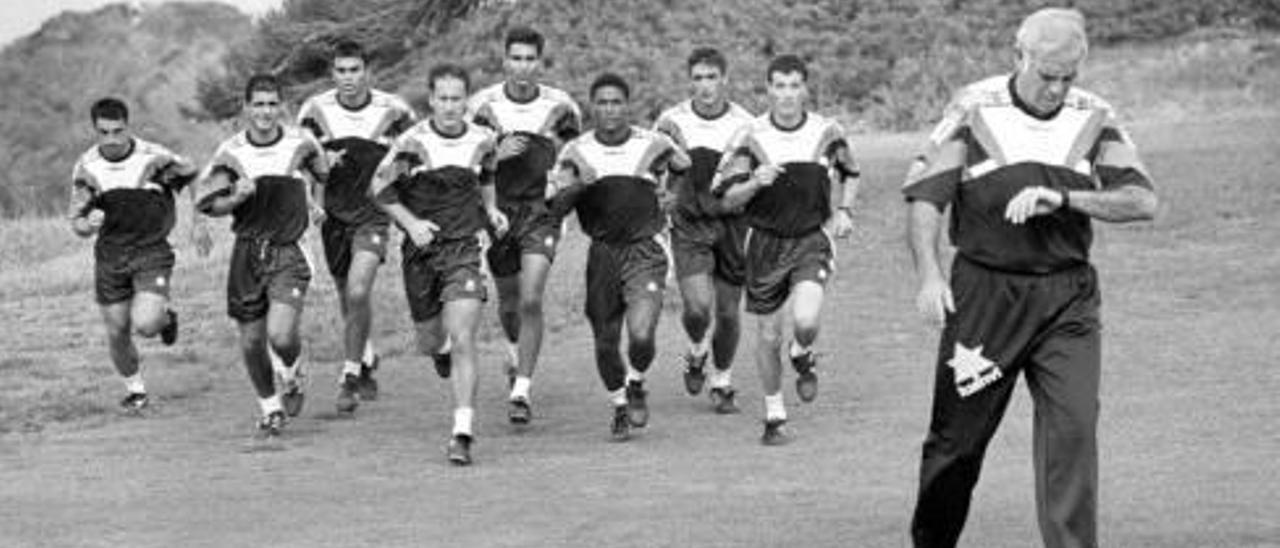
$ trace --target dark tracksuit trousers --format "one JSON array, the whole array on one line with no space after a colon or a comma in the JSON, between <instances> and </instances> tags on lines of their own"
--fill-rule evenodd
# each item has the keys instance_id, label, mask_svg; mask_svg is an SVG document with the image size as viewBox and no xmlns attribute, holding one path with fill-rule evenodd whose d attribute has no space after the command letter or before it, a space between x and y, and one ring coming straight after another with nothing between
<instances>
[{"instance_id":1,"label":"dark tracksuit trousers","mask_svg":"<svg viewBox=\"0 0 1280 548\"><path fill-rule=\"evenodd\" d=\"M918 500L910 530L916 547L955 547L963 527L986 449L1006 409L1019 373L1024 373L1034 402L1034 460L1037 513L1044 544L1050 548L1096 547L1097 483L1097 454L1096 431L1099 407L1100 347L1099 296L1096 273L1088 264L1045 275L1008 273L990 269L958 256L951 270L956 309L943 330L938 356L931 424L923 449Z\"/></svg>"}]
</instances>

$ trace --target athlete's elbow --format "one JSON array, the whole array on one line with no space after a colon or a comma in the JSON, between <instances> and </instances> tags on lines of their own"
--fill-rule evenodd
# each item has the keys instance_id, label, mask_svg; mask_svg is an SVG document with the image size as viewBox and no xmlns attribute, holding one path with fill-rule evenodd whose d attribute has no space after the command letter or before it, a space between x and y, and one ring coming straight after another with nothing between
<instances>
[{"instance_id":1,"label":"athlete's elbow","mask_svg":"<svg viewBox=\"0 0 1280 548\"><path fill-rule=\"evenodd\" d=\"M1139 213L1141 216L1141 220L1154 220L1159 207L1159 201L1154 192L1148 192L1139 202Z\"/></svg>"},{"instance_id":2,"label":"athlete's elbow","mask_svg":"<svg viewBox=\"0 0 1280 548\"><path fill-rule=\"evenodd\" d=\"M1134 193L1132 204L1130 221L1149 221L1154 219L1157 213L1159 206L1159 201L1157 195L1152 191L1148 189L1143 189Z\"/></svg>"}]
</instances>

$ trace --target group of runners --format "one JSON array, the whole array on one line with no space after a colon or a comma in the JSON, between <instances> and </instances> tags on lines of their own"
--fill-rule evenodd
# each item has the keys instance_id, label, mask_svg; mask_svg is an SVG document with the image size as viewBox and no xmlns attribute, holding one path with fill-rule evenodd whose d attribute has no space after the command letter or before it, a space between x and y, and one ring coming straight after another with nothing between
<instances>
[{"instance_id":1,"label":"group of runners","mask_svg":"<svg viewBox=\"0 0 1280 548\"><path fill-rule=\"evenodd\" d=\"M691 97L663 111L649 130L632 123L630 82L615 73L600 74L586 91L593 128L569 93L540 82L545 43L539 32L520 26L504 38L504 81L476 91L466 69L444 62L427 74L429 115L420 120L406 100L370 86L369 60L360 44L343 40L332 48L333 88L303 101L295 123L286 123L284 86L272 75L252 76L244 88L244 128L220 145L203 171L175 152L132 135L124 102L107 97L90 109L98 141L74 167L71 220L78 235L96 235L96 292L107 329L111 359L126 383L125 409L141 409L149 403L130 331L174 343L179 319L167 302L174 257L166 238L175 221L174 195L189 186L199 215L232 217L233 246L227 278L227 311L239 326L239 347L261 407L260 434L276 437L305 402L300 320L313 270L300 238L317 223L342 310L344 352L335 405L344 414L377 397L379 355L371 340L371 292L396 226L402 232L401 267L418 349L453 386L454 421L445 454L455 464L470 464L478 359L476 333L491 283L506 344L507 415L514 426L534 420L532 386L544 337L543 294L570 214L587 239L585 312L594 336L595 361L611 407L610 436L623 441L648 423L646 376L656 356L655 339L669 268L675 268L688 347L679 358L686 390L693 396L707 390L715 413L739 412L731 374L740 336L740 308L756 317L755 363L763 386L763 444L790 441L782 382L785 361L795 371L795 394L806 403L818 395L818 366L814 351L824 298L835 273L835 241L851 232L860 171L842 125L807 108L809 69L797 55L776 56L764 70L769 107L757 117L727 97L727 58L715 48L697 48L686 59ZM954 546L983 457L1019 373L1025 373L1035 402L1037 496L1046 546L1096 546L1096 428L1100 349L1096 276L1088 261L1092 219L1116 222L1149 219L1157 206L1149 177L1107 103L1072 86L1087 51L1083 17L1074 10L1048 8L1026 17L1015 38L1017 69L958 91L906 178L908 240L921 280L916 306L942 328L930 431L925 443L913 537L918 546ZM938 240L947 210L956 258L945 276ZM196 246L205 254L212 243L205 233Z\"/></svg>"},{"instance_id":2,"label":"group of runners","mask_svg":"<svg viewBox=\"0 0 1280 548\"><path fill-rule=\"evenodd\" d=\"M167 305L174 255L166 239L175 217L173 195L191 184L195 211L204 216L231 216L235 238L227 280L227 312L238 324L241 353L261 407L260 433L275 437L301 410L306 397L299 325L313 269L301 238L316 223L343 316L343 360L335 401L340 413L354 413L362 401L376 400L379 356L371 340L371 293L395 226L402 230L402 278L419 349L454 388L454 427L446 450L451 461L470 463L477 370L476 332L492 279L505 343L509 422L522 426L534 418L531 386L544 338L543 296L567 216L575 215L590 244L587 252L585 309L594 337L596 364L612 409L610 435L621 441L649 422L645 376L656 356L655 335L670 267L679 282L689 348L681 356L685 388L694 396L707 389L716 413L739 412L730 372L739 340L740 307L760 316L757 359L765 391L764 444L789 441L781 385L783 354L796 370L796 392L806 402L817 395L817 365L813 350L825 288L835 271L833 242L850 232L859 171L840 124L806 109L808 68L798 56L779 56L767 67L771 110L758 118L727 98L727 60L719 50L699 47L686 60L692 96L662 113L651 130L632 124L630 83L616 73L601 74L587 91L595 127L584 131L582 111L569 93L540 82L545 38L530 27L519 27L505 36L504 81L476 91L466 70L448 62L433 67L427 77L429 115L420 120L406 100L370 86L369 58L359 43L341 40L331 50L333 88L302 101L295 123L287 123L283 84L272 75L253 75L244 89L244 129L222 142L202 171L180 155L131 135L125 103L106 97L90 109L99 140L75 168L72 222L83 235L98 233L98 297L112 334L112 357L127 386L123 407L138 410L149 403L128 327L145 337L159 332L170 345L177 335L177 315ZM784 350L783 324L794 324L793 342ZM210 249L203 229L199 251Z\"/></svg>"}]
</instances>

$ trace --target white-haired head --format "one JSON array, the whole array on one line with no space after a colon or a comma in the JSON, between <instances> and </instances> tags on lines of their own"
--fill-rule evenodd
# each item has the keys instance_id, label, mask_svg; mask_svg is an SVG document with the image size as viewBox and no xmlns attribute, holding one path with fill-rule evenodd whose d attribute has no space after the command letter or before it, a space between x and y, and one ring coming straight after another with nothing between
<instances>
[{"instance_id":1,"label":"white-haired head","mask_svg":"<svg viewBox=\"0 0 1280 548\"><path fill-rule=\"evenodd\" d=\"M1025 64L1033 60L1061 64L1078 64L1084 60L1088 51L1088 42L1085 30L1085 19L1082 13L1074 9L1060 8L1044 8L1033 13L1025 18L1016 33L1016 47L1021 61Z\"/></svg>"}]
</instances>

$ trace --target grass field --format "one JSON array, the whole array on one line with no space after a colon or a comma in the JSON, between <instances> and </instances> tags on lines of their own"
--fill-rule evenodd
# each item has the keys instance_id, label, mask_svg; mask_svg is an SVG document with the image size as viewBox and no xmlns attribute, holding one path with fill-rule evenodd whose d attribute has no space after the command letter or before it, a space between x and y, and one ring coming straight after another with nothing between
<instances>
[{"instance_id":1,"label":"grass field","mask_svg":"<svg viewBox=\"0 0 1280 548\"><path fill-rule=\"evenodd\" d=\"M819 349L823 354L822 393L815 404L801 405L787 392L798 440L785 448L763 448L757 442L762 406L747 333L735 375L745 413L727 417L711 415L706 399L684 396L675 360L682 347L673 294L659 334L659 357L651 376L652 425L629 444L608 443L608 410L591 360L589 333L580 313L583 245L572 239L555 268L548 297L550 331L535 388L535 425L522 432L506 426L497 344L486 344L474 468L457 470L444 463L441 451L450 423L447 387L413 354L397 268L384 268L377 295L377 342L388 359L382 374L385 398L362 407L354 420L337 419L332 411L339 329L331 282L318 275L304 327L314 374L307 409L277 446L249 440L257 404L233 349L235 331L222 306L226 237L208 260L181 249L174 296L184 320L181 342L169 349L144 341L144 368L159 405L143 420L110 413L121 388L108 363L91 291L90 248L55 221L0 225L0 380L0 546L599 546L905 546L921 442L927 422L935 336L913 314L914 279L903 243L899 179L916 136L886 136L856 140L866 179L853 240L843 243ZM1105 294L1101 493L1102 544L1123 547L1279 547L1280 378L1275 363L1280 354L1280 253L1279 118L1274 113L1132 127L1164 201L1156 223L1099 227L1095 251ZM962 544L977 547L1038 546L1032 491L1029 397L1020 389L990 452ZM498 336L489 308L485 338Z\"/></svg>"}]
</instances>

